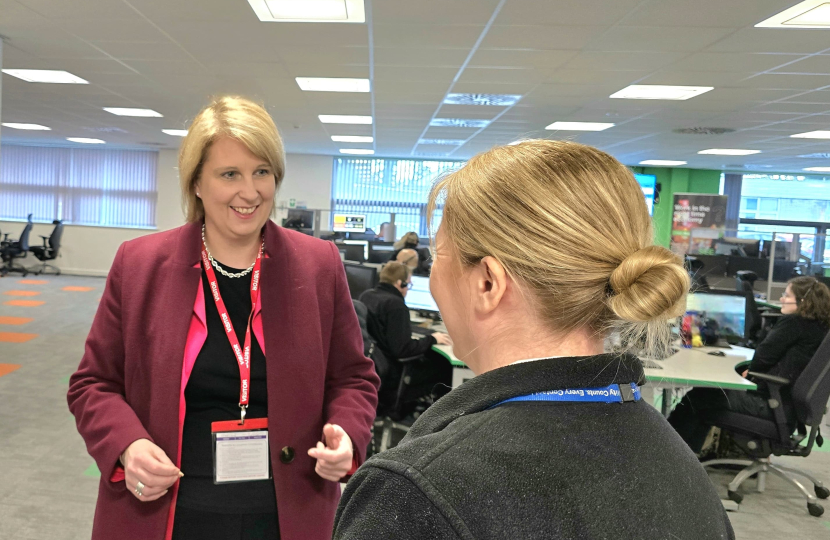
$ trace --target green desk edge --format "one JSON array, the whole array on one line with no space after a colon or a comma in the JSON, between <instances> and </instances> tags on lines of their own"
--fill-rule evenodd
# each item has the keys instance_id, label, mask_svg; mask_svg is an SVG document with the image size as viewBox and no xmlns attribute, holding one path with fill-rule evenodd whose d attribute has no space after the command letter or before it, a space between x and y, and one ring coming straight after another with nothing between
<instances>
[{"instance_id":1,"label":"green desk edge","mask_svg":"<svg viewBox=\"0 0 830 540\"><path fill-rule=\"evenodd\" d=\"M454 367L460 367L464 368L467 366L463 362L448 355L446 353L436 346L433 346L432 349L435 352L439 354L449 361Z\"/></svg>"}]
</instances>

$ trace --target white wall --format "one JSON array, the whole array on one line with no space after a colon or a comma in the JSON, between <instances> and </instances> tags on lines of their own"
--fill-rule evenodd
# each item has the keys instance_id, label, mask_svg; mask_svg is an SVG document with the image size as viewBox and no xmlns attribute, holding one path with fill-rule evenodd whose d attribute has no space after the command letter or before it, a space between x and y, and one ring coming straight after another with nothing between
<instances>
[{"instance_id":1,"label":"white wall","mask_svg":"<svg viewBox=\"0 0 830 540\"><path fill-rule=\"evenodd\" d=\"M111 228L65 225L60 254L57 260L52 262L66 274L105 276L108 272L118 247L125 241L156 232L170 229L184 224L177 170L177 150L161 150L158 157L157 178L158 199L156 209L156 230ZM305 203L308 208L329 209L330 203L333 157L329 156L297 154L287 154L286 176L278 196L278 206L287 206L288 200L294 197L298 204ZM39 235L48 236L53 226L49 224L35 224L30 235L30 245L39 245L42 241ZM0 232L10 234L10 238L17 238L24 225L21 221L0 221ZM27 258L17 261L28 267L40 262L30 253ZM278 223L285 214L285 210L279 210L275 219ZM328 215L324 215L324 223L328 223Z\"/></svg>"}]
</instances>

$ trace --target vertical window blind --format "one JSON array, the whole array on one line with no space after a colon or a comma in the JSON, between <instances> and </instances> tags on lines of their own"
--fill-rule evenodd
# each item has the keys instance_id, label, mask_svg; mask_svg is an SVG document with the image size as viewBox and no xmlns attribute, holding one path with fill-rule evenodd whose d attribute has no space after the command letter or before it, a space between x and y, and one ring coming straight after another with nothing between
<instances>
[{"instance_id":1,"label":"vertical window blind","mask_svg":"<svg viewBox=\"0 0 830 540\"><path fill-rule=\"evenodd\" d=\"M345 213L366 214L366 226L378 232L381 223L389 221L389 213L396 213L395 220L398 238L409 231L416 231L422 238L428 235L426 210L429 194L434 182L443 174L461 167L465 162L372 158L334 158L332 193L332 208L334 213ZM433 218L435 228L440 223L441 213L440 207Z\"/></svg>"},{"instance_id":2,"label":"vertical window blind","mask_svg":"<svg viewBox=\"0 0 830 540\"><path fill-rule=\"evenodd\" d=\"M25 220L31 212L34 222L50 222L58 218L68 224L137 228L155 227L157 192L157 151L109 150L3 145L0 154L0 219Z\"/></svg>"}]
</instances>

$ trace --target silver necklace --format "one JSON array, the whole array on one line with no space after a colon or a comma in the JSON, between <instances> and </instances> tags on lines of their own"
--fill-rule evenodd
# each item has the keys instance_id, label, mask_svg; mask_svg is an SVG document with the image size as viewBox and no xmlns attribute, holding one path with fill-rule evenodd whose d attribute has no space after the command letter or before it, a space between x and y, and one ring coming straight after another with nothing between
<instances>
[{"instance_id":1,"label":"silver necklace","mask_svg":"<svg viewBox=\"0 0 830 540\"><path fill-rule=\"evenodd\" d=\"M225 270L212 256L205 240L205 224L203 224L202 231L202 239L210 261L213 267L223 275L229 278L240 278L249 274L253 269L256 263L256 259L247 269L237 273L232 273ZM264 247L264 241L260 247L261 251Z\"/></svg>"}]
</instances>

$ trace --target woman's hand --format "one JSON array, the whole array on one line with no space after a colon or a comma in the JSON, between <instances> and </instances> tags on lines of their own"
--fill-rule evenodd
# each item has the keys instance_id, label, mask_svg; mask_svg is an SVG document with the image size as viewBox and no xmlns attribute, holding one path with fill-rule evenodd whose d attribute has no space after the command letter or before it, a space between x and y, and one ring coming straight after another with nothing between
<instances>
[{"instance_id":1,"label":"woman's hand","mask_svg":"<svg viewBox=\"0 0 830 540\"><path fill-rule=\"evenodd\" d=\"M748 374L749 370L747 369L742 372L741 376L746 379L748 376Z\"/></svg>"},{"instance_id":2,"label":"woman's hand","mask_svg":"<svg viewBox=\"0 0 830 540\"><path fill-rule=\"evenodd\" d=\"M318 460L315 469L316 473L324 479L337 482L351 470L353 459L353 449L351 440L345 431L339 425L325 424L323 432L325 444L318 442L316 448L308 449L308 455Z\"/></svg>"},{"instance_id":3,"label":"woman's hand","mask_svg":"<svg viewBox=\"0 0 830 540\"><path fill-rule=\"evenodd\" d=\"M140 500L144 502L154 501L165 495L170 487L183 475L162 449L147 439L139 439L132 443L120 457L125 470L125 482L128 489ZM143 485L142 489L137 489L139 481Z\"/></svg>"},{"instance_id":4,"label":"woman's hand","mask_svg":"<svg viewBox=\"0 0 830 540\"><path fill-rule=\"evenodd\" d=\"M452 345L452 341L449 335L444 333L437 332L432 334L435 339L437 344L444 345Z\"/></svg>"}]
</instances>

